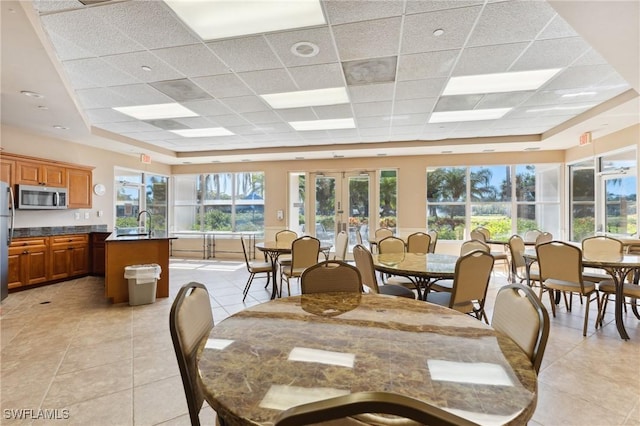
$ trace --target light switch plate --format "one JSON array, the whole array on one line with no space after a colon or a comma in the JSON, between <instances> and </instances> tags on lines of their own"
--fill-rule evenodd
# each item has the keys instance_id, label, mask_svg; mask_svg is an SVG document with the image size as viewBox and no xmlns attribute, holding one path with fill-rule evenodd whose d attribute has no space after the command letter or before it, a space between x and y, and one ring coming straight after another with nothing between
<instances>
[{"instance_id":1,"label":"light switch plate","mask_svg":"<svg viewBox=\"0 0 640 426\"><path fill-rule=\"evenodd\" d=\"M79 212L75 212L74 216L75 218L75 220L80 220L80 214Z\"/></svg>"},{"instance_id":2,"label":"light switch plate","mask_svg":"<svg viewBox=\"0 0 640 426\"><path fill-rule=\"evenodd\" d=\"M90 213L89 212L85 212L84 214L84 218L87 219L91 218L90 217Z\"/></svg>"}]
</instances>

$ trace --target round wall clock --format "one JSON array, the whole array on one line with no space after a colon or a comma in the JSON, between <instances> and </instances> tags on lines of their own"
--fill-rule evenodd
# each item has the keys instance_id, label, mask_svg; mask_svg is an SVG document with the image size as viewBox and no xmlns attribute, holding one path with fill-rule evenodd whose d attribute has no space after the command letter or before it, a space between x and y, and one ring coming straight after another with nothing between
<instances>
[{"instance_id":1,"label":"round wall clock","mask_svg":"<svg viewBox=\"0 0 640 426\"><path fill-rule=\"evenodd\" d=\"M104 195L106 191L106 187L102 184L97 184L93 186L93 191L96 195L100 196Z\"/></svg>"}]
</instances>

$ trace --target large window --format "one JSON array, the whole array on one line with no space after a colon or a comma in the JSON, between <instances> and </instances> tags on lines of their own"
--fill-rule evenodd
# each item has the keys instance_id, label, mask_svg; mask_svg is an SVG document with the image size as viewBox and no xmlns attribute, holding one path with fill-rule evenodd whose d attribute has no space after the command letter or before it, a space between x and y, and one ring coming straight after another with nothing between
<instances>
[{"instance_id":1,"label":"large window","mask_svg":"<svg viewBox=\"0 0 640 426\"><path fill-rule=\"evenodd\" d=\"M560 228L559 218L560 214L559 165L535 165L519 166L499 165L497 166L443 167L427 170L427 229L437 231L442 239L461 240L467 238L470 230L478 226L486 227L491 232L492 238L505 240L514 233L522 234L528 229L542 229L558 236Z\"/></svg>"},{"instance_id":2,"label":"large window","mask_svg":"<svg viewBox=\"0 0 640 426\"><path fill-rule=\"evenodd\" d=\"M155 232L167 232L168 206L167 190L169 177L122 169L117 169L115 179L116 196L115 217L115 226L120 232L135 231L143 223L138 221L138 214L145 209L149 214L140 218L144 223L147 230Z\"/></svg>"},{"instance_id":3,"label":"large window","mask_svg":"<svg viewBox=\"0 0 640 426\"><path fill-rule=\"evenodd\" d=\"M176 231L264 231L264 172L242 172L240 173L218 173L195 175L175 175L174 180L175 201L174 214L174 227Z\"/></svg>"},{"instance_id":4,"label":"large window","mask_svg":"<svg viewBox=\"0 0 640 426\"><path fill-rule=\"evenodd\" d=\"M580 241L586 237L594 235L595 229L596 210L595 187L595 169L593 159L575 164L569 166L570 182L570 208L571 212L570 221L570 239L574 241Z\"/></svg>"},{"instance_id":5,"label":"large window","mask_svg":"<svg viewBox=\"0 0 640 426\"><path fill-rule=\"evenodd\" d=\"M396 170L383 170L380 172L379 193L379 226L390 228L395 232L397 225L397 174Z\"/></svg>"},{"instance_id":6,"label":"large window","mask_svg":"<svg viewBox=\"0 0 640 426\"><path fill-rule=\"evenodd\" d=\"M635 150L606 155L600 158L600 165L601 187L603 192L604 210L602 231L606 233L630 235L637 232L637 163Z\"/></svg>"}]
</instances>

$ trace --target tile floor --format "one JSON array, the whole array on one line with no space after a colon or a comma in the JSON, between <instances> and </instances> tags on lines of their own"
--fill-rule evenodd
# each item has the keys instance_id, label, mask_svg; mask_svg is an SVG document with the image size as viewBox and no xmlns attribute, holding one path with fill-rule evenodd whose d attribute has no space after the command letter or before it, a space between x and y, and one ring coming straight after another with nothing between
<instances>
[{"instance_id":1,"label":"tile floor","mask_svg":"<svg viewBox=\"0 0 640 426\"><path fill-rule=\"evenodd\" d=\"M187 407L168 329L168 314L172 300L180 286L190 280L205 283L210 291L215 322L219 322L246 307L268 300L269 294L263 287L264 280L257 279L245 303L242 302L242 291L248 275L243 263L236 261L208 261L172 259L170 268L171 296L151 304L132 307L126 304L111 305L103 298L103 278L88 277L12 294L1 303L1 425L39 425L189 425ZM640 323L629 311L625 321L632 340L626 342L618 338L611 311L602 330L594 330L595 309L590 316L591 322L586 339L581 332L584 309L574 298L574 311L568 314L562 307L556 318L552 318L550 338L540 373L538 406L530 425L640 425ZM496 290L507 281L498 273L492 278L487 311L491 311ZM214 425L215 413L205 404L200 416L204 425ZM46 413L63 419L14 419L17 413L41 416Z\"/></svg>"}]
</instances>

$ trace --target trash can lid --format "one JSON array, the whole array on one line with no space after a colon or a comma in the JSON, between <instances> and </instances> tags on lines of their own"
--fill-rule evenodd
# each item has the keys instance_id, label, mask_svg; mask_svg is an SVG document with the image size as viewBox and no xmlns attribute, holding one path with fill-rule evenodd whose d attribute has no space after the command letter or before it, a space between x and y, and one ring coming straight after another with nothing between
<instances>
[{"instance_id":1,"label":"trash can lid","mask_svg":"<svg viewBox=\"0 0 640 426\"><path fill-rule=\"evenodd\" d=\"M161 269L160 265L156 264L141 264L139 265L130 265L125 267L124 278L160 278Z\"/></svg>"}]
</instances>

